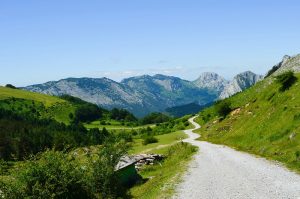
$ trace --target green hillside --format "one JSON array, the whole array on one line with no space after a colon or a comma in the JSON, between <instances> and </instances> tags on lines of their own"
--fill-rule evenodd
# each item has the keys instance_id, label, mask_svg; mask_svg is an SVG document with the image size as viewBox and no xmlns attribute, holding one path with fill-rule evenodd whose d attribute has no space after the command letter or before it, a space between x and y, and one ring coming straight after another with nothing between
<instances>
[{"instance_id":1,"label":"green hillside","mask_svg":"<svg viewBox=\"0 0 300 199\"><path fill-rule=\"evenodd\" d=\"M300 171L300 91L300 84L299 82L300 74L295 74L298 79L288 90L280 91L281 85L275 81L275 77L270 77L266 79L247 90L225 100L232 111L222 120L220 107L224 102L218 103L206 109L199 114L198 121L203 127L197 132L201 134L201 139L215 143L228 145L237 149L260 155L264 157L279 161L285 164L289 167Z\"/></svg>"},{"instance_id":2,"label":"green hillside","mask_svg":"<svg viewBox=\"0 0 300 199\"><path fill-rule=\"evenodd\" d=\"M0 85L0 100L6 99L14 97L15 98L30 100L32 100L43 103L43 104L47 107L51 106L57 103L62 103L66 101L61 99L60 98L43 94L31 92L19 89L13 89L5 87L1 87Z\"/></svg>"},{"instance_id":3,"label":"green hillside","mask_svg":"<svg viewBox=\"0 0 300 199\"><path fill-rule=\"evenodd\" d=\"M70 113L74 114L76 107L68 101L52 96L31 92L18 89L13 89L4 87L0 87L0 108L7 110L11 110L18 113L26 114L43 119L48 119L52 118L59 122L62 122L68 124L72 121L69 117Z\"/></svg>"}]
</instances>

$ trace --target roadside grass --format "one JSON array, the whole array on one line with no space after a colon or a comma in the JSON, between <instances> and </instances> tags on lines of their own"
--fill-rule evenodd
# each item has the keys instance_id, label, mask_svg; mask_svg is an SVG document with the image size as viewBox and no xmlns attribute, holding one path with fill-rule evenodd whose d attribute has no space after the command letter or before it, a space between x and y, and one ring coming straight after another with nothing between
<instances>
[{"instance_id":1,"label":"roadside grass","mask_svg":"<svg viewBox=\"0 0 300 199\"><path fill-rule=\"evenodd\" d=\"M131 150L128 152L131 154L136 154L145 152L149 153L152 149L153 150L166 147L166 146L174 144L182 139L186 138L188 136L181 131L179 131L175 132L166 134L154 136L159 140L157 141L159 142L145 145L143 145L143 139L134 139Z\"/></svg>"},{"instance_id":2,"label":"roadside grass","mask_svg":"<svg viewBox=\"0 0 300 199\"><path fill-rule=\"evenodd\" d=\"M239 150L255 154L269 159L278 161L284 164L291 169L300 172L300 87L300 83L296 82L291 88L283 92L279 91L280 85L269 78L242 92L237 94L227 100L231 102L231 107L234 111L222 120L217 116L215 109L215 105L201 112L196 120L203 127L195 132L202 134L200 139L219 144L224 144ZM297 74L299 80L300 74Z\"/></svg>"},{"instance_id":3,"label":"roadside grass","mask_svg":"<svg viewBox=\"0 0 300 199\"><path fill-rule=\"evenodd\" d=\"M188 163L191 159L193 155L197 150L198 148L186 143L178 143L171 146L161 149L162 154L166 155L167 157L161 164L157 164L153 166L147 166L139 173L145 180L145 182L135 186L131 188L130 193L133 198L151 199L162 198L170 198L174 194L176 186L180 181L183 174L186 170ZM154 150L150 152L155 152Z\"/></svg>"}]
</instances>

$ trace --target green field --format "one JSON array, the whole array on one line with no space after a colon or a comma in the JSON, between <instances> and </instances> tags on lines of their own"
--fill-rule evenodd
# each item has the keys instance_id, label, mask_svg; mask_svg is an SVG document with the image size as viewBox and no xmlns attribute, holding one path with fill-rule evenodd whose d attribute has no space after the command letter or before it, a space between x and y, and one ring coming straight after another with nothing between
<instances>
[{"instance_id":1,"label":"green field","mask_svg":"<svg viewBox=\"0 0 300 199\"><path fill-rule=\"evenodd\" d=\"M130 126L130 124L126 125L119 121L113 120L108 120L110 119L104 121L107 123L110 123L110 125L104 125L100 124L100 121L92 121L94 122L84 124L84 125L87 129L96 128L102 129L105 128L108 130L126 130L128 131L133 129L137 129L151 127L151 128L156 126L153 124L146 125L134 126Z\"/></svg>"},{"instance_id":2,"label":"green field","mask_svg":"<svg viewBox=\"0 0 300 199\"><path fill-rule=\"evenodd\" d=\"M206 140L214 143L223 144L245 151L259 155L270 159L279 161L285 164L290 168L300 171L300 91L299 74L297 74L298 80L290 89L283 92L279 91L279 84L269 78L246 90L226 100L231 103L231 107L234 111L221 121L216 112L215 105L201 112L197 122L201 124L202 128L196 131L202 135L200 139Z\"/></svg>"},{"instance_id":3,"label":"green field","mask_svg":"<svg viewBox=\"0 0 300 199\"><path fill-rule=\"evenodd\" d=\"M145 145L142 144L143 139L134 139L134 142L131 150L130 151L131 154L144 153L149 153L149 151L152 151L159 152L159 149L166 147L166 146L174 144L182 139L186 138L186 136L182 131L179 131L175 132L166 134L154 136L159 140L157 141L159 142Z\"/></svg>"}]
</instances>

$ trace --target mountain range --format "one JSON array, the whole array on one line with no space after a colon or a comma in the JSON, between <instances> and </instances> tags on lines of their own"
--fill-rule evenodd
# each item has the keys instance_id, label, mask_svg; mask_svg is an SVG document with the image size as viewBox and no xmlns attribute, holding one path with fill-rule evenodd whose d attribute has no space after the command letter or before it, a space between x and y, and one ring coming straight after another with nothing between
<instances>
[{"instance_id":1,"label":"mountain range","mask_svg":"<svg viewBox=\"0 0 300 199\"><path fill-rule=\"evenodd\" d=\"M189 81L176 77L158 74L153 76L147 75L131 77L123 79L120 83L107 78L69 78L56 81L52 81L41 84L32 85L22 88L26 90L57 96L66 94L81 98L86 101L91 102L108 109L117 108L123 108L135 114L136 116L141 117L151 112L163 112L166 108L193 103L204 105L219 99L221 97L226 97L245 89L259 81L263 77L248 71L234 76L233 81L229 81L215 73L206 72L202 74L194 81Z\"/></svg>"}]
</instances>

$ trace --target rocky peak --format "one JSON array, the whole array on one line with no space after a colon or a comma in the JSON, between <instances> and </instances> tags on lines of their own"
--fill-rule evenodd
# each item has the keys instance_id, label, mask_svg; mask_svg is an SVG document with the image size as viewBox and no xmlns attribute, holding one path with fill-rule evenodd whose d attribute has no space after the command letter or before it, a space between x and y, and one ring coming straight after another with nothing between
<instances>
[{"instance_id":1,"label":"rocky peak","mask_svg":"<svg viewBox=\"0 0 300 199\"><path fill-rule=\"evenodd\" d=\"M208 72L204 72L194 81L192 82L199 88L211 90L212 90L216 91L219 94L229 82L222 77L217 74L218 73Z\"/></svg>"},{"instance_id":2,"label":"rocky peak","mask_svg":"<svg viewBox=\"0 0 300 199\"><path fill-rule=\"evenodd\" d=\"M282 59L281 63L284 64L291 58L289 55L285 55Z\"/></svg>"},{"instance_id":3,"label":"rocky peak","mask_svg":"<svg viewBox=\"0 0 300 199\"><path fill-rule=\"evenodd\" d=\"M272 69L267 72L266 77L268 77L272 75L276 75L275 76L283 72L288 71L300 72L300 54L297 55L292 57L287 55L284 56L281 62L280 62L272 67Z\"/></svg>"},{"instance_id":4,"label":"rocky peak","mask_svg":"<svg viewBox=\"0 0 300 199\"><path fill-rule=\"evenodd\" d=\"M270 76L271 75L275 75L275 76L283 72L288 71L300 72L300 54L297 55L292 57L291 57L287 55L284 56L281 62L274 66L272 68L267 74L266 77Z\"/></svg>"}]
</instances>

